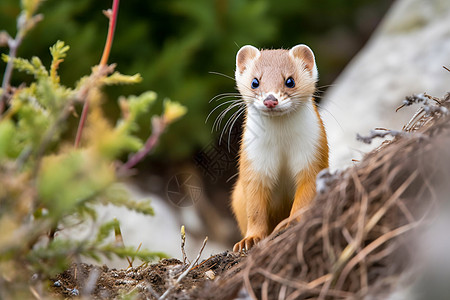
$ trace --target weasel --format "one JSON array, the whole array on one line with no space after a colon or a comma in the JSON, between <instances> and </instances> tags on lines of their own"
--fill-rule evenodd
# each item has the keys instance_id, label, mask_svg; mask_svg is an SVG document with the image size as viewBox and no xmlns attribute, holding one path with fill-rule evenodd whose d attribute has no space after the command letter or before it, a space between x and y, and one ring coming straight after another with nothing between
<instances>
[{"instance_id":1,"label":"weasel","mask_svg":"<svg viewBox=\"0 0 450 300\"><path fill-rule=\"evenodd\" d=\"M280 222L288 217L290 221L297 219L296 212L310 203L316 194L315 180L319 171L328 167L328 146L325 129L313 98L318 77L314 54L307 45L298 45L289 50L260 50L247 44L237 52L235 77L238 90L246 107L245 118L239 156L239 175L232 194L232 209L244 238L234 245L233 251L246 251L263 238L269 235Z\"/></svg>"}]
</instances>

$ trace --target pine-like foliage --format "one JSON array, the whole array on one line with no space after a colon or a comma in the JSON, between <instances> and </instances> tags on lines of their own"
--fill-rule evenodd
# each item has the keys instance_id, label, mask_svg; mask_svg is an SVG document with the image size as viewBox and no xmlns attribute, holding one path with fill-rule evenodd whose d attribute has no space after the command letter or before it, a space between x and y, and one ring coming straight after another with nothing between
<instances>
[{"instance_id":1,"label":"pine-like foliage","mask_svg":"<svg viewBox=\"0 0 450 300\"><path fill-rule=\"evenodd\" d=\"M0 298L21 298L32 290L25 287L34 273L45 279L64 269L73 260L83 256L97 259L114 256L137 258L146 261L165 256L161 253L127 247L120 243L113 243L106 241L120 226L116 220L104 224L88 239L80 240L75 237L64 238L57 233L67 227L96 219L95 205L110 204L121 206L151 216L153 211L149 201L133 201L120 181L129 173L117 159L125 154L142 151L146 144L134 135L138 129L138 119L149 118L150 108L157 100L157 94L151 91L145 92L138 96L121 97L118 102L122 114L120 120L113 126L104 116L101 105L103 101L102 88L107 85L133 84L141 81L141 75L126 76L115 71L115 65L94 66L90 75L81 78L73 89L62 85L57 71L69 52L69 46L59 40L50 49L52 60L48 69L37 56L30 59L17 58L2 54L2 60L13 65L14 69L32 75L34 79L28 84L23 84L15 88L7 88L11 91L0 90L1 101L5 101L5 111L0 114ZM74 121L78 117L74 111L89 100L89 113L80 147L73 147ZM166 101L163 115L153 118L166 126L183 115L187 110L176 102ZM30 25L39 0L23 1L23 10L18 23L24 36Z\"/></svg>"}]
</instances>

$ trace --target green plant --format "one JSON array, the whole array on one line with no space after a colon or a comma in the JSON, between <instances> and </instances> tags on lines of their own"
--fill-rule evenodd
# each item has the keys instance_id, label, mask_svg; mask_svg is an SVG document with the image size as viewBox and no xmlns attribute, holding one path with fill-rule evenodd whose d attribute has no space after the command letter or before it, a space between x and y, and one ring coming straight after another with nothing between
<instances>
[{"instance_id":1,"label":"green plant","mask_svg":"<svg viewBox=\"0 0 450 300\"><path fill-rule=\"evenodd\" d=\"M145 144L135 134L138 129L138 121L149 116L150 107L157 101L157 93L150 91L144 92L138 96L120 97L118 102L122 116L114 126L104 116L102 104L104 100L103 87L110 85L133 84L143 80L139 74L128 76L115 71L115 64L107 65L108 55L113 39L108 40L101 63L93 67L91 74L80 79L73 89L61 84L58 70L70 47L60 40L49 49L52 58L49 69L45 67L40 58L25 59L16 57L17 49L26 33L42 18L35 14L41 0L22 0L22 14L18 18L18 33L15 39L7 36L10 53L1 57L7 64L0 95L0 217L0 298L20 297L30 291L23 288L32 274L38 274L46 278L60 272L74 259L80 256L90 257L99 260L101 256L136 257L145 261L165 256L164 254L111 243L105 239L119 226L117 220L101 225L94 237L84 240L62 238L56 234L59 230L96 218L95 205L110 204L121 206L148 215L154 214L149 201L133 201L120 181L129 174L130 169L155 147L161 134L167 126L186 113L186 109L177 103L165 100L162 116L153 116L152 122L155 127ZM9 83L13 68L33 76L31 83L12 87ZM86 105L78 129L75 148L73 142L75 112L80 103ZM118 158L130 152L136 152L125 164L119 163ZM110 20L110 32L114 30L115 20ZM107 17L115 18L117 14L106 12ZM117 10L118 0L114 0L114 6Z\"/></svg>"}]
</instances>

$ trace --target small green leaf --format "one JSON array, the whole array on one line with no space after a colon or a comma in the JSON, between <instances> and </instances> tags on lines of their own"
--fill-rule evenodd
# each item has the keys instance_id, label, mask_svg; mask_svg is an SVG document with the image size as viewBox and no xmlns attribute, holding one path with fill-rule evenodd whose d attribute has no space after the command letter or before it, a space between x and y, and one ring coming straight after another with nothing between
<instances>
[{"instance_id":1,"label":"small green leaf","mask_svg":"<svg viewBox=\"0 0 450 300\"><path fill-rule=\"evenodd\" d=\"M148 112L152 105L156 100L158 95L154 92L152 91L148 91L138 96L131 96L128 98L129 108L129 121L134 122L138 119L137 118L144 114Z\"/></svg>"},{"instance_id":2,"label":"small green leaf","mask_svg":"<svg viewBox=\"0 0 450 300\"><path fill-rule=\"evenodd\" d=\"M50 76L53 82L55 83L59 83L60 79L57 73L57 68L58 70L59 64L63 61L66 56L66 52L71 48L63 42L58 40L51 48L50 46L50 52L52 56L52 61L50 71Z\"/></svg>"},{"instance_id":3,"label":"small green leaf","mask_svg":"<svg viewBox=\"0 0 450 300\"><path fill-rule=\"evenodd\" d=\"M97 235L96 242L100 243L104 241L114 230L118 225L119 227L119 221L116 219L101 225L98 231Z\"/></svg>"},{"instance_id":4,"label":"small green leaf","mask_svg":"<svg viewBox=\"0 0 450 300\"><path fill-rule=\"evenodd\" d=\"M187 108L179 103L177 102L171 101L170 99L166 99L164 102L164 118L167 123L171 123L177 120L183 116L187 113Z\"/></svg>"},{"instance_id":5,"label":"small green leaf","mask_svg":"<svg viewBox=\"0 0 450 300\"><path fill-rule=\"evenodd\" d=\"M6 54L2 53L1 57L4 62L7 63L10 61L10 57Z\"/></svg>"},{"instance_id":6,"label":"small green leaf","mask_svg":"<svg viewBox=\"0 0 450 300\"><path fill-rule=\"evenodd\" d=\"M21 58L15 58L13 59L13 63L14 67L20 71L25 72L28 74L33 75L36 79L48 77L48 73L41 61L38 57L32 57L31 61ZM2 58L6 63L10 60L9 56L3 54Z\"/></svg>"},{"instance_id":7,"label":"small green leaf","mask_svg":"<svg viewBox=\"0 0 450 300\"><path fill-rule=\"evenodd\" d=\"M62 58L65 58L66 56L67 51L71 48L69 47L71 46L65 45L64 41L62 41L58 40L54 45L49 48L50 50L50 52L53 58L53 60L58 60Z\"/></svg>"},{"instance_id":8,"label":"small green leaf","mask_svg":"<svg viewBox=\"0 0 450 300\"><path fill-rule=\"evenodd\" d=\"M128 84L134 84L139 83L142 81L142 77L139 73L131 76L129 75L124 75L118 72L114 72L113 74L107 77L103 80L103 83L107 85Z\"/></svg>"}]
</instances>

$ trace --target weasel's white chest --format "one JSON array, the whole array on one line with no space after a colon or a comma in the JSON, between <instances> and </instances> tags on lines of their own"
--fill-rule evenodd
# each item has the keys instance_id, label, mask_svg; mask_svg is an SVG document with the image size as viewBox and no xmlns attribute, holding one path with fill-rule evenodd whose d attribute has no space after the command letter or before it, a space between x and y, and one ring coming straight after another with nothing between
<instances>
[{"instance_id":1,"label":"weasel's white chest","mask_svg":"<svg viewBox=\"0 0 450 300\"><path fill-rule=\"evenodd\" d=\"M247 114L247 121L245 133L243 137L243 146L253 171L257 172L269 186L290 190L291 182L295 182L299 173L306 168L315 159L320 137L320 124L312 104L307 104L298 111L287 115L275 117L270 117L260 114L255 107L249 107Z\"/></svg>"}]
</instances>

